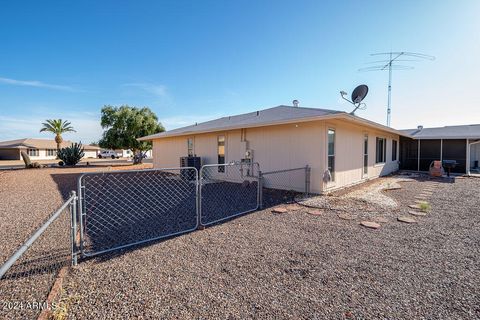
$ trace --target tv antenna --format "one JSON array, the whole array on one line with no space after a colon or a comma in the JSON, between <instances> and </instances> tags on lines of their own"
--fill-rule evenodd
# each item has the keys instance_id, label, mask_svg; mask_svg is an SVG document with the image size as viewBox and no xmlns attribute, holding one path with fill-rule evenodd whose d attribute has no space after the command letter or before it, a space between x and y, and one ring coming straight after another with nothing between
<instances>
[{"instance_id":1,"label":"tv antenna","mask_svg":"<svg viewBox=\"0 0 480 320\"><path fill-rule=\"evenodd\" d=\"M357 109L364 110L366 109L366 104L362 102L363 100L366 96L368 92L368 86L363 84L358 86L353 90L353 91L351 95L351 100L350 100L344 97L348 94L344 90L340 91L340 94L342 98L350 103L355 107L353 111L349 114L355 115L354 114Z\"/></svg>"},{"instance_id":2,"label":"tv antenna","mask_svg":"<svg viewBox=\"0 0 480 320\"><path fill-rule=\"evenodd\" d=\"M392 76L392 70L407 70L414 69L414 67L407 64L412 62L416 62L424 60L435 60L436 57L420 53L408 52L397 52L375 53L369 55L372 56L381 56L386 58L378 61L369 62L376 65L359 69L359 71L363 72L372 71L383 71L388 70L389 74L388 89L387 122L387 126L390 126L391 122L391 98ZM397 62L408 62L405 64L397 64ZM402 57L410 57L406 59L399 59Z\"/></svg>"}]
</instances>

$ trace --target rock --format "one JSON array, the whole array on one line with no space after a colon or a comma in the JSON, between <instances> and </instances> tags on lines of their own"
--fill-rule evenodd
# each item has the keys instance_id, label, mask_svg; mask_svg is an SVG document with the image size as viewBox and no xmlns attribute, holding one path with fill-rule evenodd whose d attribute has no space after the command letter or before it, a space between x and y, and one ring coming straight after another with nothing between
<instances>
[{"instance_id":1,"label":"rock","mask_svg":"<svg viewBox=\"0 0 480 320\"><path fill-rule=\"evenodd\" d=\"M347 213L340 213L342 214L338 214L338 216L340 219L347 220L353 220L356 218L351 215Z\"/></svg>"},{"instance_id":2,"label":"rock","mask_svg":"<svg viewBox=\"0 0 480 320\"><path fill-rule=\"evenodd\" d=\"M376 229L380 228L380 224L376 223L377 222L367 221L361 221L360 224L361 225L368 228Z\"/></svg>"},{"instance_id":3,"label":"rock","mask_svg":"<svg viewBox=\"0 0 480 320\"><path fill-rule=\"evenodd\" d=\"M318 209L314 209L312 210L308 210L307 213L313 215L322 215L323 213L323 211Z\"/></svg>"},{"instance_id":4,"label":"rock","mask_svg":"<svg viewBox=\"0 0 480 320\"><path fill-rule=\"evenodd\" d=\"M290 204L292 205L287 205L286 208L288 211L296 211L301 209L302 207L300 205L296 204Z\"/></svg>"},{"instance_id":5,"label":"rock","mask_svg":"<svg viewBox=\"0 0 480 320\"><path fill-rule=\"evenodd\" d=\"M428 201L424 200L415 200L415 203L420 204L424 203L428 203Z\"/></svg>"},{"instance_id":6,"label":"rock","mask_svg":"<svg viewBox=\"0 0 480 320\"><path fill-rule=\"evenodd\" d=\"M391 186L393 187L389 187L384 190L388 190L386 191L394 190L398 190L403 188L400 186Z\"/></svg>"},{"instance_id":7,"label":"rock","mask_svg":"<svg viewBox=\"0 0 480 320\"><path fill-rule=\"evenodd\" d=\"M415 205L410 205L407 207L414 209L419 209L420 210L421 209L419 204L413 204Z\"/></svg>"},{"instance_id":8,"label":"rock","mask_svg":"<svg viewBox=\"0 0 480 320\"><path fill-rule=\"evenodd\" d=\"M397 220L401 222L407 223L411 224L409 223L414 223L418 222L414 219L409 217L403 216L402 217L398 217Z\"/></svg>"},{"instance_id":9,"label":"rock","mask_svg":"<svg viewBox=\"0 0 480 320\"><path fill-rule=\"evenodd\" d=\"M426 201L427 199L427 197L425 196L418 195L420 196L415 196L415 199L420 200Z\"/></svg>"},{"instance_id":10,"label":"rock","mask_svg":"<svg viewBox=\"0 0 480 320\"><path fill-rule=\"evenodd\" d=\"M411 214L417 216L426 216L427 214L428 213L418 211L410 210L411 211L407 211Z\"/></svg>"},{"instance_id":11,"label":"rock","mask_svg":"<svg viewBox=\"0 0 480 320\"><path fill-rule=\"evenodd\" d=\"M277 207L272 210L273 213L277 213L279 214L288 212L288 210L286 208L282 207Z\"/></svg>"}]
</instances>

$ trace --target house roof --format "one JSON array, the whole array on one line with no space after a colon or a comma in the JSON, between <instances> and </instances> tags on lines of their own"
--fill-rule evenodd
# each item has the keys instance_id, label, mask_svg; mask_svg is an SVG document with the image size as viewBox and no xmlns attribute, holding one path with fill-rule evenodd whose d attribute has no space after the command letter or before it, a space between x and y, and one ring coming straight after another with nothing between
<instances>
[{"instance_id":1,"label":"house roof","mask_svg":"<svg viewBox=\"0 0 480 320\"><path fill-rule=\"evenodd\" d=\"M179 136L236 129L256 127L319 120L325 119L340 118L363 123L365 125L402 135L406 135L393 129L365 119L350 114L343 111L324 109L300 107L295 107L282 105L279 106L253 112L237 115L224 117L217 119L184 127L140 138L137 140L146 141L167 137Z\"/></svg>"},{"instance_id":2,"label":"house roof","mask_svg":"<svg viewBox=\"0 0 480 320\"><path fill-rule=\"evenodd\" d=\"M480 139L480 124L474 124L470 125L466 125L450 126L430 128L399 130L409 135L415 139Z\"/></svg>"},{"instance_id":3,"label":"house roof","mask_svg":"<svg viewBox=\"0 0 480 320\"><path fill-rule=\"evenodd\" d=\"M26 149L30 148L41 149L56 149L57 147L56 142L52 139L38 139L25 138L21 139L0 142L0 149ZM100 148L96 146L88 145L83 145L85 150L99 150ZM74 142L66 140L62 142L61 147L65 147L69 146Z\"/></svg>"}]
</instances>

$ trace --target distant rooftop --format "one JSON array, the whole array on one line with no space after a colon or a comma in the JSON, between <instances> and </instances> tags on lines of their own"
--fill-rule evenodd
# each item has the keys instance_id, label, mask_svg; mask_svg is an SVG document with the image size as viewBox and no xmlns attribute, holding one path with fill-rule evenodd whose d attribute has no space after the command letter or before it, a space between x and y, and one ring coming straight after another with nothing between
<instances>
[{"instance_id":1,"label":"distant rooftop","mask_svg":"<svg viewBox=\"0 0 480 320\"><path fill-rule=\"evenodd\" d=\"M25 138L21 139L6 141L0 141L0 149L26 149L30 148L41 149L56 149L57 145L53 138L51 139L40 139ZM99 150L100 148L96 146L88 145L83 145L85 150ZM61 147L62 148L69 146L74 142L66 140L62 142Z\"/></svg>"},{"instance_id":2,"label":"distant rooftop","mask_svg":"<svg viewBox=\"0 0 480 320\"><path fill-rule=\"evenodd\" d=\"M229 116L172 130L140 138L139 140L148 140L165 137L211 132L244 128L258 127L270 125L298 122L327 118L344 117L359 121L371 126L380 127L388 131L394 131L398 134L398 131L350 114L342 111L327 109L288 106L284 105L261 110L233 116Z\"/></svg>"},{"instance_id":3,"label":"distant rooftop","mask_svg":"<svg viewBox=\"0 0 480 320\"><path fill-rule=\"evenodd\" d=\"M480 124L474 124L470 125L466 125L450 126L430 128L418 128L414 129L398 130L411 136L416 139L480 139Z\"/></svg>"}]
</instances>

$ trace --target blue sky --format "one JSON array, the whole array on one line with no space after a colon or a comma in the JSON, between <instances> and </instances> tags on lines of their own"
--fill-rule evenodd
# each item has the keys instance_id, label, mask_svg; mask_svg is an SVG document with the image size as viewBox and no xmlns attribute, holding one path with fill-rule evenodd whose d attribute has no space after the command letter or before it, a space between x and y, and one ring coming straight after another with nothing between
<instances>
[{"instance_id":1,"label":"blue sky","mask_svg":"<svg viewBox=\"0 0 480 320\"><path fill-rule=\"evenodd\" d=\"M391 51L414 51L436 56L436 61L412 62L413 70L393 72L392 126L396 128L480 123L477 92L480 82L480 1L174 1L118 1L3 1L0 6L0 140L28 137L49 137L39 131L41 121L48 118L61 118L71 120L78 133L65 135L67 138L91 142L99 139L102 131L99 124L100 110L104 104L148 106L156 113L163 124L170 129L222 116L257 110L298 100L302 106L350 110L350 106L340 98L339 90L350 92L357 84L364 83L370 87L366 110L356 114L385 124L388 74L384 72L358 72L377 58L369 57L370 53Z\"/></svg>"}]
</instances>

